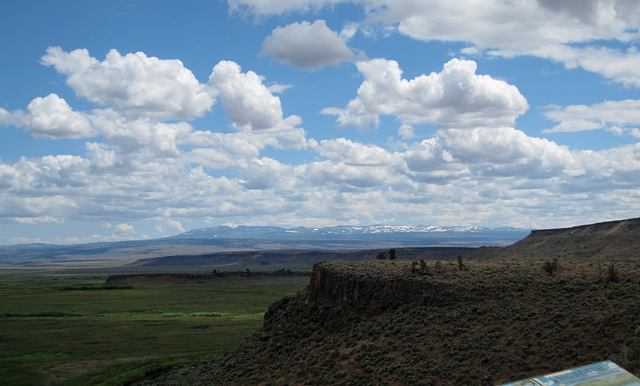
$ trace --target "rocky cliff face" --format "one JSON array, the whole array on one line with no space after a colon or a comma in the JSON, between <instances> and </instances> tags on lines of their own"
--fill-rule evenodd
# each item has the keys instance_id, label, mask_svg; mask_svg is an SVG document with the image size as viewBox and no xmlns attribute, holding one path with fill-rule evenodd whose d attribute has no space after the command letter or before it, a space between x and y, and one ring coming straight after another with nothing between
<instances>
[{"instance_id":1,"label":"rocky cliff face","mask_svg":"<svg viewBox=\"0 0 640 386\"><path fill-rule=\"evenodd\" d=\"M455 295L455 287L420 272L407 276L408 262L369 261L366 265L361 262L323 262L315 265L311 277L307 298L308 302L355 309L367 309L380 310L400 304L443 305L462 300L461 294Z\"/></svg>"}]
</instances>

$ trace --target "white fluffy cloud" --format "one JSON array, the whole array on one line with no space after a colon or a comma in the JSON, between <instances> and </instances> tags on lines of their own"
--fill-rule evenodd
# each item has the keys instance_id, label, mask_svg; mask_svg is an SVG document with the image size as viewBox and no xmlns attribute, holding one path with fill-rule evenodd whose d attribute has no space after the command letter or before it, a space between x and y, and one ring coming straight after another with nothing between
<instances>
[{"instance_id":1,"label":"white fluffy cloud","mask_svg":"<svg viewBox=\"0 0 640 386\"><path fill-rule=\"evenodd\" d=\"M223 61L215 66L208 85L201 85L179 61L167 61L147 57L142 53L124 55L111 51L103 63L91 57L85 49L67 53L55 47L48 50L42 61L68 76L68 83L78 95L108 107L84 112L73 111L66 101L55 94L33 100L23 112L0 109L0 124L24 128L35 136L54 138L96 138L96 142L86 142L86 157L61 155L21 160L13 164L0 163L0 212L0 218L21 223L39 223L64 222L70 219L112 221L133 221L152 218L174 218L165 223L170 230L181 231L182 226L177 218L229 216L240 213L250 213L252 209L243 206L244 199L278 211L254 193L267 186L261 181L282 180L273 172L284 173L278 163L259 156L264 147L301 149L307 147L306 134L297 116L283 117L280 101L262 82L255 72L242 73L236 63ZM215 101L211 98L218 93L236 131L229 134L195 129L186 121L166 122L162 120L187 119L204 114ZM208 176L204 168L245 174L245 179ZM136 232L132 225L122 223L114 228L114 238L128 237Z\"/></svg>"},{"instance_id":2,"label":"white fluffy cloud","mask_svg":"<svg viewBox=\"0 0 640 386\"><path fill-rule=\"evenodd\" d=\"M542 131L546 133L565 132L573 132L598 129L608 129L620 134L625 133L633 135L640 125L640 100L625 100L621 101L608 101L589 106L585 105L573 105L562 107L556 106L552 106L545 112L545 116L550 119L559 122L558 126Z\"/></svg>"},{"instance_id":3,"label":"white fluffy cloud","mask_svg":"<svg viewBox=\"0 0 640 386\"><path fill-rule=\"evenodd\" d=\"M589 41L595 38L608 38L629 37L628 29L634 26L622 22L615 9L608 7L616 1L606 0L590 2L597 7L601 5L607 12L597 10L589 16L583 11L589 7L576 4L569 6L565 4L557 6L547 1L541 7L540 2L533 0L510 2L495 0L486 1L481 3L469 0L450 3L428 0L418 4L407 1L385 2L381 17L387 22L399 22L398 31L420 40L467 41L483 49L497 49L506 52L522 54L546 45ZM487 23L491 23L491 28L486 27Z\"/></svg>"},{"instance_id":4,"label":"white fluffy cloud","mask_svg":"<svg viewBox=\"0 0 640 386\"><path fill-rule=\"evenodd\" d=\"M333 108L324 109L325 113L338 115L338 122L343 126L351 125L362 128L378 125L380 114L395 115L405 124L429 123L441 127L467 128L476 126L493 127L513 124L516 118L528 109L526 99L521 95L516 87L503 81L494 79L487 75L476 75L476 62L463 60L453 59L444 65L443 70L439 73L424 74L411 80L403 79L401 69L396 61L381 59L376 59L369 61L356 63L365 80L358 90L358 97L350 101L345 109Z\"/></svg>"},{"instance_id":5,"label":"white fluffy cloud","mask_svg":"<svg viewBox=\"0 0 640 386\"><path fill-rule=\"evenodd\" d=\"M640 87L640 54L635 47L631 47L626 50L589 46L583 47L555 46L551 45L540 48L530 53L537 56L561 62L569 69L580 67L588 71L598 73L606 78L611 79L622 84L627 87Z\"/></svg>"},{"instance_id":6,"label":"white fluffy cloud","mask_svg":"<svg viewBox=\"0 0 640 386\"><path fill-rule=\"evenodd\" d=\"M64 99L55 94L51 94L43 98L39 97L34 99L27 107L26 111L17 111L10 113L0 108L0 124L5 125L11 125L24 128L29 132L36 137L45 137L54 139L59 138L83 138L95 136L95 131L92 126L89 119L84 114L73 111Z\"/></svg>"},{"instance_id":7,"label":"white fluffy cloud","mask_svg":"<svg viewBox=\"0 0 640 386\"><path fill-rule=\"evenodd\" d=\"M167 220L167 225L170 229L171 231L175 232L184 233L185 231L180 221L172 220Z\"/></svg>"},{"instance_id":8,"label":"white fluffy cloud","mask_svg":"<svg viewBox=\"0 0 640 386\"><path fill-rule=\"evenodd\" d=\"M154 57L148 57L142 52L122 56L117 50L111 50L102 62L90 56L86 49L82 49L66 52L59 47L50 47L42 58L42 64L53 66L58 72L67 75L67 84L80 96L89 100L114 109L130 118L146 117L160 120L177 119L189 119L201 116L211 109L214 103L212 92L206 85L200 84L191 71L184 67L180 60L164 60Z\"/></svg>"},{"instance_id":9,"label":"white fluffy cloud","mask_svg":"<svg viewBox=\"0 0 640 386\"><path fill-rule=\"evenodd\" d=\"M534 180L567 174L574 168L575 160L569 149L546 139L527 136L524 132L508 127L494 129L480 128L469 130L460 130L456 129L439 132L438 139L442 147L451 157L453 161L459 162L467 167L472 175L514 176L519 176Z\"/></svg>"},{"instance_id":10,"label":"white fluffy cloud","mask_svg":"<svg viewBox=\"0 0 640 386\"><path fill-rule=\"evenodd\" d=\"M362 6L367 14L364 20L358 22L366 29L381 25L382 29L396 28L398 32L419 40L432 41L464 42L470 45L463 51L504 56L532 55L550 59L564 63L569 68L580 67L629 86L640 87L639 55L631 43L640 37L640 8L635 0L579 0L563 1L541 0L505 1L501 0L477 1L473 0L453 1L427 0L417 2L410 0L369 0L359 1L337 0L228 0L231 10L259 15L274 15L293 11L304 12L339 3L354 3ZM600 47L596 41L614 40L626 48L616 50ZM616 58L616 63L602 57Z\"/></svg>"},{"instance_id":11,"label":"white fluffy cloud","mask_svg":"<svg viewBox=\"0 0 640 386\"><path fill-rule=\"evenodd\" d=\"M383 59L359 62L357 67L364 78L355 98L345 108L324 110L336 114L341 125L374 126L382 115L396 116L406 142L388 146L368 144L345 138L315 140L307 138L298 116L284 116L281 101L254 71L243 72L236 62L222 61L215 65L207 85L193 83L191 72L178 63L149 58L143 54L115 55L101 63L82 49L67 53L53 48L44 58L67 78L78 95L107 107L88 111L77 111L55 94L33 100L23 112L0 109L0 124L23 127L34 135L52 138L90 138L84 155L58 155L20 159L12 163L0 162L0 222L59 223L71 219L114 223L114 237L135 237L135 221L154 219L160 228L180 232L189 220L207 218L228 222L262 224L309 225L391 221L460 224L487 222L518 226L552 226L570 218L572 223L595 220L589 206L607 208L609 218L624 217L631 211L640 210L640 145L628 145L602 151L575 151L546 139L532 137L512 127L515 119L529 107L516 87L486 75L477 75L475 62L455 59L446 63L441 71L404 80L399 63ZM549 108L545 116L560 123L550 131L575 131L581 127L610 129L633 134L640 121L638 101L629 100L592 105ZM235 130L225 133L184 121L204 113L213 105L213 95L218 96ZM156 87L178 90L177 104L159 102L160 109L151 108L153 97L130 90L156 81L147 74L159 74ZM107 77L115 77L115 68L122 68L124 81L100 87L89 81L84 89L70 79L81 79L93 71L104 71ZM269 148L307 150L306 158L290 165L263 150ZM410 125L428 123L440 128L431 137L415 141ZM196 102L199 90L205 93L202 104ZM189 93L194 98L192 108L186 101ZM187 76L170 80L169 73Z\"/></svg>"},{"instance_id":12,"label":"white fluffy cloud","mask_svg":"<svg viewBox=\"0 0 640 386\"><path fill-rule=\"evenodd\" d=\"M399 22L398 31L420 40L440 40L468 42L482 50L486 50L495 55L509 56L520 55L532 55L559 61L569 68L581 67L628 86L640 87L640 57L636 49L631 46L626 50L600 47L593 41L604 40L616 40L624 45L638 38L640 23L640 12L635 2L627 0L552 1L548 0L508 2L494 0L489 2L442 2L428 1L413 9L413 14L406 12L412 9L408 2L389 3L385 14L388 22ZM488 23L492 28L485 28Z\"/></svg>"},{"instance_id":13,"label":"white fluffy cloud","mask_svg":"<svg viewBox=\"0 0 640 386\"><path fill-rule=\"evenodd\" d=\"M549 0L537 0L537 3L544 9L554 13L559 13L567 17L578 20L585 25L599 31L598 34L623 37L628 34L630 38L638 31L633 31L640 21L640 12L635 1L631 0L568 0L560 2Z\"/></svg>"},{"instance_id":14,"label":"white fluffy cloud","mask_svg":"<svg viewBox=\"0 0 640 386\"><path fill-rule=\"evenodd\" d=\"M44 98L35 98L27 107L27 112L25 116L25 125L30 132L37 136L75 138L91 137L94 133L88 119L83 114L73 111L64 99L60 98L55 94L51 94Z\"/></svg>"},{"instance_id":15,"label":"white fluffy cloud","mask_svg":"<svg viewBox=\"0 0 640 386\"><path fill-rule=\"evenodd\" d=\"M274 15L293 11L304 12L339 3L353 3L361 5L368 14L368 22L400 23L398 29L402 32L419 39L430 40L467 41L486 48L500 48L527 49L549 43L567 43L592 40L596 38L618 39L626 41L638 36L637 28L640 21L640 12L634 0L567 0L560 2L549 0L538 0L510 1L492 0L480 2L469 0L446 2L435 0L414 1L408 0L369 0L359 1L337 0L228 0L231 11L249 12L258 15ZM525 43L524 48L517 48L518 43ZM486 29L487 23L491 23L492 29Z\"/></svg>"},{"instance_id":16,"label":"white fluffy cloud","mask_svg":"<svg viewBox=\"0 0 640 386\"><path fill-rule=\"evenodd\" d=\"M255 144L260 150L265 146L273 146L279 148L303 148L307 146L305 130L296 126L301 124L300 116L292 115L284 118L280 98L274 95L264 83L259 75L252 71L242 72L240 67L237 63L230 61L221 61L214 67L208 83L210 87L216 90L233 126L238 129L243 139Z\"/></svg>"},{"instance_id":17,"label":"white fluffy cloud","mask_svg":"<svg viewBox=\"0 0 640 386\"><path fill-rule=\"evenodd\" d=\"M467 1L455 2L441 2L433 0L418 3L406 1L385 2L381 14L374 17L391 24L398 23L398 31L419 40L436 40L468 42L477 48L500 56L532 55L559 61L569 68L581 67L628 86L640 87L640 56L632 45L626 50L600 47L593 41L604 40L616 40L624 46L639 37L640 21L640 12L634 0L605 0L571 1L532 0L513 2L494 0L486 2Z\"/></svg>"},{"instance_id":18,"label":"white fluffy cloud","mask_svg":"<svg viewBox=\"0 0 640 386\"><path fill-rule=\"evenodd\" d=\"M155 58L148 58L142 53L123 56L112 50L103 63L89 56L87 50L77 50L67 53L53 46L43 58L44 63L54 65L57 70L69 76L68 82L81 96L114 107L84 112L73 111L65 100L54 94L33 100L24 111L19 110L12 112L0 108L0 125L22 127L37 137L60 138L87 138L101 135L105 143L89 145L90 151L102 167L109 166L127 169L139 164L141 159L176 157L181 153L180 144L198 144L198 137L216 137L215 146L229 147L241 142L260 150L267 146L282 148L303 148L307 146L305 129L297 127L302 121L295 115L284 118L280 101L262 82L261 78L254 72L242 73L238 64L223 60L214 67L208 85L199 85L189 70L178 61L165 61ZM219 95L233 126L239 130L239 134L228 136L208 132L190 137L194 127L185 122L165 123L157 120L173 119L184 115L188 118L205 113L214 102L210 95ZM210 142L205 149L194 149L191 154L216 154ZM232 163L247 162L242 158ZM172 89L177 94L168 96Z\"/></svg>"},{"instance_id":19,"label":"white fluffy cloud","mask_svg":"<svg viewBox=\"0 0 640 386\"><path fill-rule=\"evenodd\" d=\"M630 145L603 151L574 151L547 140L533 137L513 128L444 129L429 138L395 151L346 139L324 140L311 145L319 160L295 165L286 165L274 159L260 156L258 148L238 136L221 137L192 131L188 137L196 148L178 157L157 162L150 157L129 155L100 144L89 144L88 156L50 156L33 159L24 158L15 164L0 163L0 217L22 222L59 222L69 218L90 219L126 224L151 217L173 219L162 226L179 231L178 221L206 217L239 221L240 217L250 215L254 223L280 223L284 225L316 218L331 224L358 221L376 222L401 216L416 222L424 221L457 224L491 221L506 224L531 226L529 218L534 217L545 226L584 214L587 221L591 215L586 205L608 207L612 218L640 207L630 195L640 188L640 146ZM136 230L126 227L115 232L123 237ZM225 176L215 177L215 168L226 169ZM122 161L132 164L122 170Z\"/></svg>"},{"instance_id":20,"label":"white fluffy cloud","mask_svg":"<svg viewBox=\"0 0 640 386\"><path fill-rule=\"evenodd\" d=\"M326 5L335 4L343 2L345 0L259 0L228 0L231 13L245 13L257 15L272 15L279 14L295 10L304 12L320 8Z\"/></svg>"},{"instance_id":21,"label":"white fluffy cloud","mask_svg":"<svg viewBox=\"0 0 640 386\"><path fill-rule=\"evenodd\" d=\"M193 129L190 124L183 122L172 123L156 122L147 118L141 118L134 120L128 120L121 116L115 111L109 109L94 111L90 116L93 126L97 128L106 143L117 148L124 154L144 151L151 152L152 156L161 158L179 155L178 142L186 137Z\"/></svg>"},{"instance_id":22,"label":"white fluffy cloud","mask_svg":"<svg viewBox=\"0 0 640 386\"><path fill-rule=\"evenodd\" d=\"M130 234L135 233L135 229L132 225L124 223L122 223L115 226L114 229L116 233L125 234Z\"/></svg>"},{"instance_id":23,"label":"white fluffy cloud","mask_svg":"<svg viewBox=\"0 0 640 386\"><path fill-rule=\"evenodd\" d=\"M262 54L270 56L279 61L289 63L296 67L311 69L319 69L331 65L339 64L344 61L352 60L354 55L345 42L337 33L328 28L324 20L317 20L313 23L303 22L290 24L284 27L277 27L264 41L262 47Z\"/></svg>"},{"instance_id":24,"label":"white fluffy cloud","mask_svg":"<svg viewBox=\"0 0 640 386\"><path fill-rule=\"evenodd\" d=\"M222 103L229 115L234 126L241 129L265 129L275 127L283 123L283 116L280 99L271 93L256 73L252 71L243 74L239 65L231 61L222 61L215 66L209 79L209 85L217 90Z\"/></svg>"},{"instance_id":25,"label":"white fluffy cloud","mask_svg":"<svg viewBox=\"0 0 640 386\"><path fill-rule=\"evenodd\" d=\"M340 138L332 140L323 140L314 146L314 150L331 161L338 162L343 162L352 165L362 165L377 166L387 164L393 161L388 151L378 146L360 144L344 138Z\"/></svg>"}]
</instances>

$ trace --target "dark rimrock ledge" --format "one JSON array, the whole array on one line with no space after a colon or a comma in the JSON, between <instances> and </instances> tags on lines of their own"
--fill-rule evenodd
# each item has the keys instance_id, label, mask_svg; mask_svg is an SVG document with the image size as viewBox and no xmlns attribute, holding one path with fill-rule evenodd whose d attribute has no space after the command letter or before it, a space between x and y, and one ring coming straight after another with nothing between
<instances>
[{"instance_id":1,"label":"dark rimrock ledge","mask_svg":"<svg viewBox=\"0 0 640 386\"><path fill-rule=\"evenodd\" d=\"M407 275L408 261L369 261L365 264L361 261L337 261L335 262L323 262L315 265L311 277L307 300L308 302L325 304L337 307L346 307L354 309L373 309L378 311L395 305L414 303L428 305L440 305L449 304L455 301L461 301L460 294L454 298L454 287L446 283L440 283L436 284L430 276L416 270L416 274Z\"/></svg>"}]
</instances>

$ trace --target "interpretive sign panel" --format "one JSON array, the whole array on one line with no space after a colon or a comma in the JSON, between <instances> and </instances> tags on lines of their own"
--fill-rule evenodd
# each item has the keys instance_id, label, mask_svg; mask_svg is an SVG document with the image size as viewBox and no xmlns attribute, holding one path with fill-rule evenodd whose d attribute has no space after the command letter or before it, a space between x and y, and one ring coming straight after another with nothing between
<instances>
[{"instance_id":1,"label":"interpretive sign panel","mask_svg":"<svg viewBox=\"0 0 640 386\"><path fill-rule=\"evenodd\" d=\"M576 368L566 370L546 375L504 384L502 386L567 386L628 386L635 385L640 386L640 380L610 360Z\"/></svg>"}]
</instances>

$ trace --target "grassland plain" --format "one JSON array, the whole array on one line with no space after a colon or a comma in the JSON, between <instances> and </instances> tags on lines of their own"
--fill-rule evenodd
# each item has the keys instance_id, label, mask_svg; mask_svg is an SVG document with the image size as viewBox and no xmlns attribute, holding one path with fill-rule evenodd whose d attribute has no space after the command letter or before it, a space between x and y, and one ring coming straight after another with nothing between
<instances>
[{"instance_id":1,"label":"grassland plain","mask_svg":"<svg viewBox=\"0 0 640 386\"><path fill-rule=\"evenodd\" d=\"M212 284L164 285L104 286L106 275L55 275L31 274L27 271L0 272L0 380L6 385L49 385L126 384L165 367L221 355L229 351L243 339L262 326L264 313L269 305L284 296L296 293L308 284L308 277L267 277L222 279Z\"/></svg>"}]
</instances>

